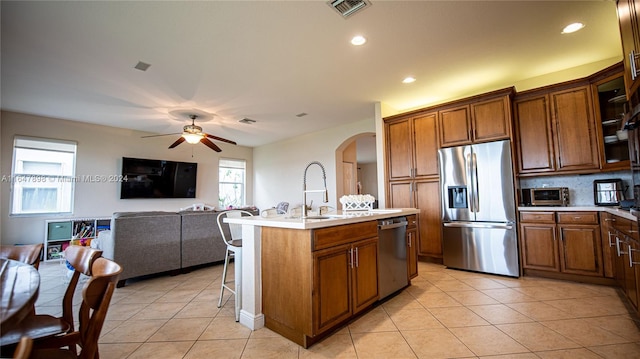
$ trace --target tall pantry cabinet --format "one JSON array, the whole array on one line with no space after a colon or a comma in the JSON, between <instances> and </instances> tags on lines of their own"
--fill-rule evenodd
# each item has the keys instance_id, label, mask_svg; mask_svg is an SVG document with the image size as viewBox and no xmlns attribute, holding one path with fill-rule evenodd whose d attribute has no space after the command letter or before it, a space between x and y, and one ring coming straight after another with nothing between
<instances>
[{"instance_id":1,"label":"tall pantry cabinet","mask_svg":"<svg viewBox=\"0 0 640 359\"><path fill-rule=\"evenodd\" d=\"M438 176L437 152L438 148L437 135L437 112L419 112L391 119L385 122L387 176L388 180L388 202L390 207L405 208L417 208L421 211L418 216L418 255L438 258L442 257L440 218L440 194Z\"/></svg>"}]
</instances>

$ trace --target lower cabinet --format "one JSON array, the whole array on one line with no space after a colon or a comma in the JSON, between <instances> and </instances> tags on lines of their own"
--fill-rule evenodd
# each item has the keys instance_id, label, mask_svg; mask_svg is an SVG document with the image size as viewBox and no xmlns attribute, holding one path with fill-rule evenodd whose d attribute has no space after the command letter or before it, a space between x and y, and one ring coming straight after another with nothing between
<instances>
[{"instance_id":1,"label":"lower cabinet","mask_svg":"<svg viewBox=\"0 0 640 359\"><path fill-rule=\"evenodd\" d=\"M440 191L439 180L435 178L436 179L408 181L393 181L389 183L389 202L388 206L392 208L415 208L419 209L417 232L418 252L420 256L442 259L441 210Z\"/></svg>"},{"instance_id":2,"label":"lower cabinet","mask_svg":"<svg viewBox=\"0 0 640 359\"><path fill-rule=\"evenodd\" d=\"M417 232L418 234L417 225L417 216L415 215L407 216L408 225L407 228L406 240L407 242L407 253L408 279L410 280L418 276L418 249Z\"/></svg>"},{"instance_id":3,"label":"lower cabinet","mask_svg":"<svg viewBox=\"0 0 640 359\"><path fill-rule=\"evenodd\" d=\"M314 312L316 312L317 320L314 324L314 332L320 334L358 313L372 304L378 299L377 266L378 240L375 238L319 251L313 253L314 270Z\"/></svg>"},{"instance_id":4,"label":"lower cabinet","mask_svg":"<svg viewBox=\"0 0 640 359\"><path fill-rule=\"evenodd\" d=\"M589 276L603 276L602 255L602 245L597 212L520 212L521 241L523 264L523 269L531 269Z\"/></svg>"},{"instance_id":5,"label":"lower cabinet","mask_svg":"<svg viewBox=\"0 0 640 359\"><path fill-rule=\"evenodd\" d=\"M265 318L265 326L297 343L305 348L323 338L326 334L376 302L379 296L378 285L378 253L377 220L310 230L301 230L266 227L262 227L262 281L263 311Z\"/></svg>"}]
</instances>

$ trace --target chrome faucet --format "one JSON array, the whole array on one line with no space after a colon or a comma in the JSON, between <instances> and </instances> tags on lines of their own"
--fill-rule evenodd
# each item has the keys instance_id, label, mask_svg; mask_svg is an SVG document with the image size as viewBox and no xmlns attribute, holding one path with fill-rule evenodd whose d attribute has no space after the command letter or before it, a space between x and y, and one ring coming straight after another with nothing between
<instances>
[{"instance_id":1,"label":"chrome faucet","mask_svg":"<svg viewBox=\"0 0 640 359\"><path fill-rule=\"evenodd\" d=\"M306 218L306 194L314 192L323 192L323 202L328 204L328 192L326 182L326 172L324 166L320 162L316 161L311 161L306 167L304 171L303 182L303 201L302 205L301 218ZM324 189L320 190L307 190L307 183L306 181L307 171L310 166L315 164L321 167L324 184Z\"/></svg>"}]
</instances>

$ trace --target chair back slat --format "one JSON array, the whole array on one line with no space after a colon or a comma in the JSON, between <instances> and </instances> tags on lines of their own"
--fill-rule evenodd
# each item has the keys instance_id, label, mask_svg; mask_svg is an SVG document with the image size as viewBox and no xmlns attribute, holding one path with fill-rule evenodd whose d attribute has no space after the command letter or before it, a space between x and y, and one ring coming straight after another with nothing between
<instances>
[{"instance_id":1,"label":"chair back slat","mask_svg":"<svg viewBox=\"0 0 640 359\"><path fill-rule=\"evenodd\" d=\"M37 270L39 267L40 259L43 248L43 243L38 244L20 245L0 245L0 258L10 259L22 262L28 264L33 265Z\"/></svg>"}]
</instances>

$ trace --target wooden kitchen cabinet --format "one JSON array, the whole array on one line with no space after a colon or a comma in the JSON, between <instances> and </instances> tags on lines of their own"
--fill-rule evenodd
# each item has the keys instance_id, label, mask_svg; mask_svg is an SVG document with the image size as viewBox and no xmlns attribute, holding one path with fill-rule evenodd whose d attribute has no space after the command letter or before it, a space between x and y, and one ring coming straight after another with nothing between
<instances>
[{"instance_id":1,"label":"wooden kitchen cabinet","mask_svg":"<svg viewBox=\"0 0 640 359\"><path fill-rule=\"evenodd\" d=\"M418 114L385 123L385 128L387 147L387 154L388 174L390 180L399 180L438 175L438 163L437 154L438 148L436 122L437 112Z\"/></svg>"},{"instance_id":2,"label":"wooden kitchen cabinet","mask_svg":"<svg viewBox=\"0 0 640 359\"><path fill-rule=\"evenodd\" d=\"M440 111L439 114L440 143L442 147L446 147L470 144L472 141L472 134L469 104L449 109Z\"/></svg>"},{"instance_id":3,"label":"wooden kitchen cabinet","mask_svg":"<svg viewBox=\"0 0 640 359\"><path fill-rule=\"evenodd\" d=\"M628 170L630 166L628 143L628 139L623 135L627 135L626 130L621 138L617 133L625 127L624 115L627 110L627 101L621 63L601 71L600 78L594 80L591 86L594 107L594 111L599 148L601 168L603 171L620 170Z\"/></svg>"},{"instance_id":4,"label":"wooden kitchen cabinet","mask_svg":"<svg viewBox=\"0 0 640 359\"><path fill-rule=\"evenodd\" d=\"M520 215L520 234L521 252L523 269L528 269L586 276L603 276L602 255L602 245L597 212L552 212L522 211Z\"/></svg>"},{"instance_id":5,"label":"wooden kitchen cabinet","mask_svg":"<svg viewBox=\"0 0 640 359\"><path fill-rule=\"evenodd\" d=\"M374 303L378 298L378 253L377 220L322 228L311 230L302 230L268 227L262 227L262 281L263 311L265 318L265 326L277 332L304 347L308 347L328 333Z\"/></svg>"},{"instance_id":6,"label":"wooden kitchen cabinet","mask_svg":"<svg viewBox=\"0 0 640 359\"><path fill-rule=\"evenodd\" d=\"M417 215L411 215L406 217L408 223L406 235L407 247L407 252L408 278L410 280L418 276L418 240L417 219Z\"/></svg>"},{"instance_id":7,"label":"wooden kitchen cabinet","mask_svg":"<svg viewBox=\"0 0 640 359\"><path fill-rule=\"evenodd\" d=\"M548 271L560 271L555 218L554 212L539 212L520 212L520 236L522 265L523 269L532 269Z\"/></svg>"},{"instance_id":8,"label":"wooden kitchen cabinet","mask_svg":"<svg viewBox=\"0 0 640 359\"><path fill-rule=\"evenodd\" d=\"M438 259L442 259L442 241L440 189L438 179L431 180L415 181L397 181L389 183L389 205L393 208L415 208L419 209L418 219L419 221L416 241L418 242L418 255Z\"/></svg>"},{"instance_id":9,"label":"wooden kitchen cabinet","mask_svg":"<svg viewBox=\"0 0 640 359\"><path fill-rule=\"evenodd\" d=\"M614 263L615 247L615 238L616 234L614 225L616 221L616 216L606 212L600 212L600 224L602 244L603 262L603 273L606 278L615 278L615 273L613 263Z\"/></svg>"},{"instance_id":10,"label":"wooden kitchen cabinet","mask_svg":"<svg viewBox=\"0 0 640 359\"><path fill-rule=\"evenodd\" d=\"M625 82L627 99L631 99L632 95L637 91L640 86L640 0L617 0L617 10L623 51L624 73L624 78Z\"/></svg>"},{"instance_id":11,"label":"wooden kitchen cabinet","mask_svg":"<svg viewBox=\"0 0 640 359\"><path fill-rule=\"evenodd\" d=\"M598 145L590 89L589 85L579 82L567 84L553 88L522 93L515 100L515 119L518 171L521 176L558 173L587 173L599 170Z\"/></svg>"},{"instance_id":12,"label":"wooden kitchen cabinet","mask_svg":"<svg viewBox=\"0 0 640 359\"><path fill-rule=\"evenodd\" d=\"M467 104L445 109L439 111L438 116L439 135L441 147L446 147L507 139L511 139L511 124L512 120L510 103L513 89L511 88L484 95L485 98L479 97Z\"/></svg>"},{"instance_id":13,"label":"wooden kitchen cabinet","mask_svg":"<svg viewBox=\"0 0 640 359\"><path fill-rule=\"evenodd\" d=\"M516 143L518 170L519 174L551 172L555 171L555 161L552 130L548 96L544 94L529 98L516 99L514 103Z\"/></svg>"},{"instance_id":14,"label":"wooden kitchen cabinet","mask_svg":"<svg viewBox=\"0 0 640 359\"><path fill-rule=\"evenodd\" d=\"M560 243L560 271L564 273L595 276L602 277L604 273L602 263L602 245L600 233L600 227L598 223L598 216L596 212L557 212Z\"/></svg>"},{"instance_id":15,"label":"wooden kitchen cabinet","mask_svg":"<svg viewBox=\"0 0 640 359\"><path fill-rule=\"evenodd\" d=\"M596 133L589 85L551 93L550 98L553 121L552 125L556 150L556 171L595 170L599 169Z\"/></svg>"},{"instance_id":16,"label":"wooden kitchen cabinet","mask_svg":"<svg viewBox=\"0 0 640 359\"><path fill-rule=\"evenodd\" d=\"M314 252L314 315L317 319L314 323L314 332L319 334L324 332L365 309L378 299L377 262L378 245L377 238L375 238Z\"/></svg>"}]
</instances>

